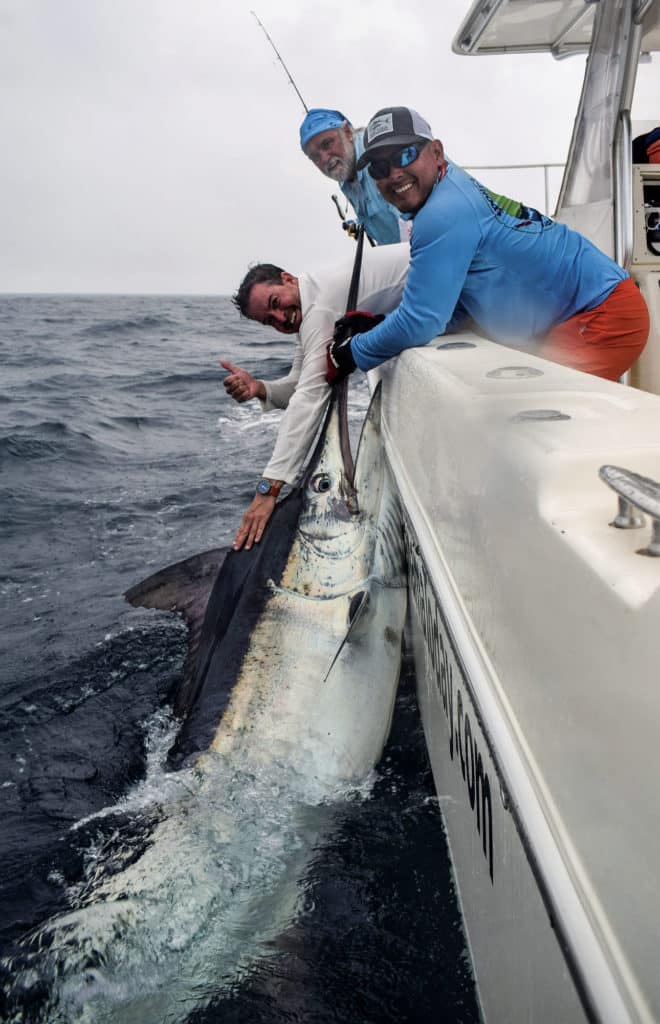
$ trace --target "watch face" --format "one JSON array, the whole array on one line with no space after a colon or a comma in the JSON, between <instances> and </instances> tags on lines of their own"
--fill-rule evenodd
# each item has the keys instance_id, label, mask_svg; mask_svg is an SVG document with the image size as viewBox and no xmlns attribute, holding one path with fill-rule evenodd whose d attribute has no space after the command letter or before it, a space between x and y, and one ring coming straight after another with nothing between
<instances>
[{"instance_id":1,"label":"watch face","mask_svg":"<svg viewBox=\"0 0 660 1024\"><path fill-rule=\"evenodd\" d=\"M262 495L268 495L270 491L271 487L270 481L263 479L258 482L256 489L258 493Z\"/></svg>"}]
</instances>

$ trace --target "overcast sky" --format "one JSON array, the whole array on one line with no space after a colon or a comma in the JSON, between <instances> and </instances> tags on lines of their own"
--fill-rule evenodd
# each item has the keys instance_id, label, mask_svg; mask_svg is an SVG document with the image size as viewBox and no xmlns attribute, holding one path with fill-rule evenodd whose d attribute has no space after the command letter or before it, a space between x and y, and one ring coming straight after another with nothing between
<instances>
[{"instance_id":1,"label":"overcast sky","mask_svg":"<svg viewBox=\"0 0 660 1024\"><path fill-rule=\"evenodd\" d=\"M252 261L276 262L295 273L335 262L352 250L330 198L338 188L313 167L299 150L298 131L304 108L250 11L254 9L272 37L308 106L334 106L361 125L382 105L405 104L419 109L454 159L464 165L564 161L584 66L584 56L557 62L548 56L465 58L451 54L451 40L470 6L467 0L59 0L0 0L0 291L231 293ZM478 176L492 186L538 206L544 205L543 173L479 171ZM640 69L638 117L657 117L660 76L656 62Z\"/></svg>"}]
</instances>

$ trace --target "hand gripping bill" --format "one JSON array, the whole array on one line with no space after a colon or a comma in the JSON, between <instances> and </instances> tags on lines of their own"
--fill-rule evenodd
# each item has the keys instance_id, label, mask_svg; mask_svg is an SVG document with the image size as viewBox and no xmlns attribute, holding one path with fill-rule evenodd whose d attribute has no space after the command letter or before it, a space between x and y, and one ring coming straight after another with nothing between
<instances>
[{"instance_id":1,"label":"hand gripping bill","mask_svg":"<svg viewBox=\"0 0 660 1024\"><path fill-rule=\"evenodd\" d=\"M354 371L356 366L351 353L349 336L342 341L338 342L334 340L328 344L326 351L326 380L328 384L334 384Z\"/></svg>"},{"instance_id":2,"label":"hand gripping bill","mask_svg":"<svg viewBox=\"0 0 660 1024\"><path fill-rule=\"evenodd\" d=\"M371 314L362 310L349 311L342 317L336 321L333 336L333 341L327 346L327 366L326 381L331 384L353 372L357 368L350 347L350 340L354 334L367 332L383 320L385 316Z\"/></svg>"}]
</instances>

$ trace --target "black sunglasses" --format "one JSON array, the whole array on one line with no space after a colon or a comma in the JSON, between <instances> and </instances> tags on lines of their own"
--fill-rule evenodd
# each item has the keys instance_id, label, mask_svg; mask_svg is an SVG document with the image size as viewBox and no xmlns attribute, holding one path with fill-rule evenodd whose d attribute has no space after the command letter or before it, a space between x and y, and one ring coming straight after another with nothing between
<instances>
[{"instance_id":1,"label":"black sunglasses","mask_svg":"<svg viewBox=\"0 0 660 1024\"><path fill-rule=\"evenodd\" d=\"M368 173L376 181L381 180L389 176L391 167L404 168L408 166L417 160L424 147L428 144L428 141L416 144L410 144L395 151L386 158L374 159L369 162L368 167Z\"/></svg>"}]
</instances>

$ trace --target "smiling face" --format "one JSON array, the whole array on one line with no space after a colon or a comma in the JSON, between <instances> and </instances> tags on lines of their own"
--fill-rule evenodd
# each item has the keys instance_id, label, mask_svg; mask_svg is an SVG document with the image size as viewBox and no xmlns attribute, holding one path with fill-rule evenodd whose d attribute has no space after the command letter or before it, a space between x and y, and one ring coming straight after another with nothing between
<instances>
[{"instance_id":1,"label":"smiling face","mask_svg":"<svg viewBox=\"0 0 660 1024\"><path fill-rule=\"evenodd\" d=\"M296 334L299 330L302 318L298 280L290 274L283 271L281 275L281 283L271 282L262 282L254 284L251 288L246 312L248 317L285 334Z\"/></svg>"},{"instance_id":2,"label":"smiling face","mask_svg":"<svg viewBox=\"0 0 660 1024\"><path fill-rule=\"evenodd\" d=\"M307 156L318 168L324 175L337 182L350 181L355 177L355 154L352 129L347 123L341 127L324 131L314 136L306 145L304 151Z\"/></svg>"},{"instance_id":3,"label":"smiling face","mask_svg":"<svg viewBox=\"0 0 660 1024\"><path fill-rule=\"evenodd\" d=\"M439 140L433 140L424 146L418 158L412 163L402 168L391 165L387 177L377 181L377 186L383 198L402 213L417 213L430 194L439 176L444 174L446 166L442 144ZM380 149L376 152L379 158L387 159L389 154L400 151L400 146Z\"/></svg>"}]
</instances>

